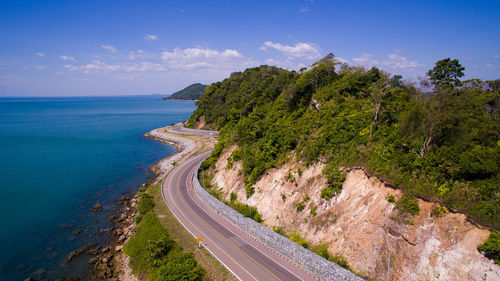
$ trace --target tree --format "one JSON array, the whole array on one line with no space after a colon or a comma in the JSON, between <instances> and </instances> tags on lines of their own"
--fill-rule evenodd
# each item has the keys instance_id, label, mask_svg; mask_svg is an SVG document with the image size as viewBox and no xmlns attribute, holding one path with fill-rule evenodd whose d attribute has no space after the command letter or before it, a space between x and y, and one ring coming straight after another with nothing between
<instances>
[{"instance_id":1,"label":"tree","mask_svg":"<svg viewBox=\"0 0 500 281\"><path fill-rule=\"evenodd\" d=\"M383 100L387 93L386 88L387 84L387 80L385 78L381 78L372 84L368 89L370 93L370 98L373 104L374 115L373 120L370 127L370 138L372 137L373 133L373 129L376 124L379 120L383 105Z\"/></svg>"},{"instance_id":2,"label":"tree","mask_svg":"<svg viewBox=\"0 0 500 281\"><path fill-rule=\"evenodd\" d=\"M437 88L452 88L457 87L463 85L459 78L464 76L463 70L466 68L460 64L458 59L451 60L450 57L442 60L437 61L435 67L427 73L433 85Z\"/></svg>"}]
</instances>

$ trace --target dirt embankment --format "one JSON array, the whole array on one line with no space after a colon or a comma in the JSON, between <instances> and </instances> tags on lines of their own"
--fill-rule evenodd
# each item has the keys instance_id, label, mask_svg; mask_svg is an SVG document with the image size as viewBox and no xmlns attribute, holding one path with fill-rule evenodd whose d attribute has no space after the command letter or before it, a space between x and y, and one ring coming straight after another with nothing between
<instances>
[{"instance_id":1,"label":"dirt embankment","mask_svg":"<svg viewBox=\"0 0 500 281\"><path fill-rule=\"evenodd\" d=\"M489 236L489 230L480 228L468 222L463 214L447 213L440 217L433 216L433 210L438 204L419 200L420 214L412 218L401 216L391 203L385 198L391 193L397 201L401 196L401 191L387 186L373 177L369 177L363 170L353 170L348 172L341 194L328 201L320 197L321 190L326 186L326 180L322 174L323 165L317 164L307 168L297 161L290 161L281 167L269 170L255 185L255 194L246 199L243 179L239 173L242 166L241 161L234 162L231 169L226 168L228 156L237 146L233 146L222 155L216 164L216 172L212 182L221 188L227 201L231 192L236 193L239 201L257 207L267 226L278 226L286 232L298 232L312 244L329 243L329 254L344 256L355 271L365 276L382 280L386 279L388 248L391 256L391 280L500 280L500 266L493 263L478 252L477 247ZM305 208L299 212L296 204L304 200Z\"/></svg>"}]
</instances>

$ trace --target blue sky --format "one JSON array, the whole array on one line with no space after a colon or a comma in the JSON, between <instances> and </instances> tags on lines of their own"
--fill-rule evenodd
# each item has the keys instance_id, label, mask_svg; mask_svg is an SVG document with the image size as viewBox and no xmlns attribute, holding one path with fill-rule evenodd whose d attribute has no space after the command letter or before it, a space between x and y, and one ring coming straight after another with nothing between
<instances>
[{"instance_id":1,"label":"blue sky","mask_svg":"<svg viewBox=\"0 0 500 281\"><path fill-rule=\"evenodd\" d=\"M458 59L466 68L466 78L500 79L500 1L328 1L324 0L258 1L95 1L12 1L0 0L0 96L71 96L94 95L169 94L194 82L211 83L224 79L232 72L263 64L295 69L309 65L330 52L350 65L377 66L391 73L402 74L405 78L417 81L437 60L449 57Z\"/></svg>"}]
</instances>

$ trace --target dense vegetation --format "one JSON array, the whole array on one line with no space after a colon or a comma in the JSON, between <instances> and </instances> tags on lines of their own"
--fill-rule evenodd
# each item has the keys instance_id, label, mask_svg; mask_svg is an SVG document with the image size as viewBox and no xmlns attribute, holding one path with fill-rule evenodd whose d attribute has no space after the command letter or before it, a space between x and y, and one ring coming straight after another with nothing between
<instances>
[{"instance_id":1,"label":"dense vegetation","mask_svg":"<svg viewBox=\"0 0 500 281\"><path fill-rule=\"evenodd\" d=\"M204 269L198 265L191 253L183 253L182 249L172 240L168 233L161 225L152 211L153 203L151 196L142 192L138 205L140 222L135 229L135 234L126 245L124 249L125 254L130 257L130 264L134 272L147 275L148 280L170 281L179 280L192 281L203 280L205 273Z\"/></svg>"},{"instance_id":2,"label":"dense vegetation","mask_svg":"<svg viewBox=\"0 0 500 281\"><path fill-rule=\"evenodd\" d=\"M494 260L496 264L500 264L500 233L496 232L491 232L488 239L482 244L478 246L478 250L484 252L487 257Z\"/></svg>"},{"instance_id":3,"label":"dense vegetation","mask_svg":"<svg viewBox=\"0 0 500 281\"><path fill-rule=\"evenodd\" d=\"M200 83L195 83L181 90L174 93L170 96L162 99L167 100L172 99L187 100L198 100L200 97L204 92L207 85L204 85Z\"/></svg>"},{"instance_id":4,"label":"dense vegetation","mask_svg":"<svg viewBox=\"0 0 500 281\"><path fill-rule=\"evenodd\" d=\"M215 163L223 149L237 142L240 147L232 154L232 161L244 160L242 170L250 197L255 182L268 169L279 165L295 151L295 155L309 164L320 161L328 164L324 172L329 179L330 187L321 194L325 198L330 198L340 191L343 176L338 167L359 166L404 190L406 194L396 206L404 213L419 214L415 196L425 199L439 201L452 210L463 212L476 222L498 229L500 228L500 169L500 81L483 81L476 79L461 82L464 69L457 60L446 59L439 61L429 72L429 85L434 90L425 92L412 84L404 82L399 74L392 76L376 68L367 69L340 64L331 54L299 73L268 66L262 66L235 73L223 81L210 85L197 103L198 107L189 120L188 125L193 125L203 115L208 128L219 129L221 133L212 155L203 164L204 170Z\"/></svg>"}]
</instances>

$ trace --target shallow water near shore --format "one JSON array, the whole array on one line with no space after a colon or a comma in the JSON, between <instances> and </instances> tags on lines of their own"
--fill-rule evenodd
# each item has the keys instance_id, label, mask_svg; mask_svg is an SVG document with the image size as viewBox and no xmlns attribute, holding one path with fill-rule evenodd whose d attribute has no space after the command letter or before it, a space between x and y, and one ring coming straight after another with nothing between
<instances>
[{"instance_id":1,"label":"shallow water near shore","mask_svg":"<svg viewBox=\"0 0 500 281\"><path fill-rule=\"evenodd\" d=\"M101 245L107 242L111 237L107 231L112 225L107 219L118 210L117 200L125 193L135 192L139 186L153 176L149 169L155 162L175 152L174 147L145 138L143 134L153 129L188 119L195 107L194 102L176 101L163 101L157 96L136 97L32 98L0 98L0 189L2 193L0 200L0 212L2 219L0 230L0 275L2 280L23 280L30 276L38 277L44 280L83 275L88 279L88 265L85 258L78 259L69 263L65 262L66 254L93 241ZM102 208L94 213L91 208L97 203L102 204ZM81 229L80 235L72 233Z\"/></svg>"}]
</instances>

